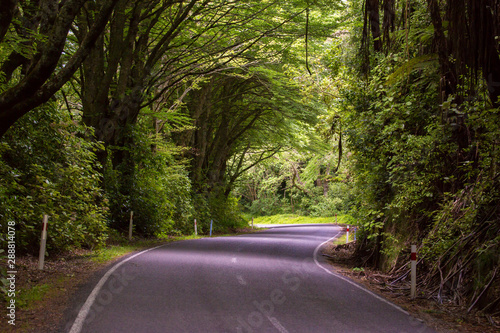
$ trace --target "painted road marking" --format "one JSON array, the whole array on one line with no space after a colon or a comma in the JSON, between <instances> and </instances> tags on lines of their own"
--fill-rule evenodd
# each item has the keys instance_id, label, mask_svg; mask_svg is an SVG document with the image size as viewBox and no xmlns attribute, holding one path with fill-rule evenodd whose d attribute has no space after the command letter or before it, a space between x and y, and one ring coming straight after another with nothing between
<instances>
[{"instance_id":1,"label":"painted road marking","mask_svg":"<svg viewBox=\"0 0 500 333\"><path fill-rule=\"evenodd\" d=\"M142 251L114 265L111 269L107 271L105 275L101 278L88 297L86 301L80 310L69 332L70 333L80 333L82 329L85 320L96 298L103 286L111 275L117 269L126 262L140 255L160 247L165 246L165 244L153 248Z\"/></svg>"},{"instance_id":2,"label":"painted road marking","mask_svg":"<svg viewBox=\"0 0 500 333\"><path fill-rule=\"evenodd\" d=\"M336 235L324 242L318 245L315 250L313 254L313 259L317 266L329 274L334 276L350 284L355 287L364 291L379 300L389 305L403 313L410 315L407 311L383 298L369 290L342 276L333 272L327 268L320 264L317 258L318 253L321 247L327 243L338 237L338 235L343 231L339 231Z\"/></svg>"}]
</instances>

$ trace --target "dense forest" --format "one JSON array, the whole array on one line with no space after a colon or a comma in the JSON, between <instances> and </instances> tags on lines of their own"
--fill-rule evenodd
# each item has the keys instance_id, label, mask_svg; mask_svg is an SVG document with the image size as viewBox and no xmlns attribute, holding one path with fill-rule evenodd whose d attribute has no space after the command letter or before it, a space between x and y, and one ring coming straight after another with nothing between
<instances>
[{"instance_id":1,"label":"dense forest","mask_svg":"<svg viewBox=\"0 0 500 333\"><path fill-rule=\"evenodd\" d=\"M500 4L499 0L293 0L287 1L185 0L21 1L3 1L0 20L0 244L7 249L7 223L15 223L17 252L37 254L42 215L50 215L49 253L77 247L97 248L126 230L133 210L135 233L149 238L192 233L195 217L199 222L199 231L205 234L212 219L218 232L233 230L248 224L244 217L287 213L316 216L351 215L360 230L356 253L360 263L405 277L410 244L419 244L420 285L440 302L452 302L493 315L500 310L500 55Z\"/></svg>"}]
</instances>

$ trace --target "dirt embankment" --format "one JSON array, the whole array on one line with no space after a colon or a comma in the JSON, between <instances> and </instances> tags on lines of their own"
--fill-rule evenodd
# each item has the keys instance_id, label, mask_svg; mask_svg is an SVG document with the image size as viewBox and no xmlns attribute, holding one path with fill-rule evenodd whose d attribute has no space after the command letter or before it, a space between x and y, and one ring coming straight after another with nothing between
<instances>
[{"instance_id":1,"label":"dirt embankment","mask_svg":"<svg viewBox=\"0 0 500 333\"><path fill-rule=\"evenodd\" d=\"M420 292L415 299L410 299L410 286L409 275L401 279L401 273L397 276L389 275L378 271L363 267L364 268L354 266L356 261L353 256L355 243L351 242L352 243L339 245L329 244L323 248L323 254L334 267L337 272L348 277L372 291L398 305L409 312L415 317L425 321L429 326L434 328L439 332L470 332L493 333L500 332L500 318L488 316L478 313L468 313L466 308L457 306L451 303L440 304L430 295Z\"/></svg>"}]
</instances>

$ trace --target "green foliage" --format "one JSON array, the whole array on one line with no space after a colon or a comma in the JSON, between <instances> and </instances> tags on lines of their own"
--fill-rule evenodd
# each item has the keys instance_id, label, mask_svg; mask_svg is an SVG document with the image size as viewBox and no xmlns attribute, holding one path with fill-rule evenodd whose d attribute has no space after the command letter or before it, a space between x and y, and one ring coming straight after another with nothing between
<instances>
[{"instance_id":1,"label":"green foliage","mask_svg":"<svg viewBox=\"0 0 500 333\"><path fill-rule=\"evenodd\" d=\"M37 251L42 214L50 214L48 251L59 251L71 246L95 247L103 244L110 227L125 233L133 210L135 234L161 237L193 233L193 218L197 219L199 233L208 234L211 219L218 234L245 226L240 209L253 216L276 215L268 221L326 221L337 213L339 222L361 226L359 247L371 254L371 263L387 270L396 266L409 242L422 242L421 254L429 264L427 281L444 285L442 273L474 282L469 295L487 295L480 291L496 273L499 261L500 143L500 112L492 98L497 82L484 82L497 54L492 30L476 36L457 36L457 20L470 19L476 9L486 17L491 11L482 4L469 11L449 11L441 32L430 12L436 1L384 1L381 11L394 4L393 23L388 11L380 15L382 36L374 41L369 36L377 21L362 11L368 8L367 1L278 1L191 3L193 7L179 3L141 2L144 15L125 1L114 15L108 32L87 59L73 85L79 96L57 96L67 108L83 106L83 115L62 111L56 100L27 115L0 141L0 225L15 222L19 253ZM47 37L36 30L10 29L0 43L0 58L6 59L17 54L36 60L37 48ZM2 64L0 93L6 93L39 67L15 58ZM68 60L78 43L76 33L67 38L61 63ZM30 4L20 4L27 19L38 20ZM93 131L78 122L94 126L96 137L105 141L105 148L90 139ZM474 50L466 50L467 45L484 45L493 55ZM72 27L81 34L87 30L83 19ZM184 19L170 20L165 12ZM7 241L2 231L0 245ZM472 9L472 0L463 8Z\"/></svg>"},{"instance_id":2,"label":"green foliage","mask_svg":"<svg viewBox=\"0 0 500 333\"><path fill-rule=\"evenodd\" d=\"M47 248L49 253L73 246L82 246L90 248L102 245L106 238L105 218L107 214L106 200L99 185L100 175L95 171L96 163L95 151L101 149L101 145L89 142L84 138L90 133L89 129L74 122L68 113L62 111L57 104L51 103L23 117L0 141L0 219L4 232L8 221L16 222L16 241L18 253L38 253L42 216L49 215Z\"/></svg>"},{"instance_id":3,"label":"green foliage","mask_svg":"<svg viewBox=\"0 0 500 333\"><path fill-rule=\"evenodd\" d=\"M348 182L333 182L329 184L328 192L324 195L318 196L316 202L310 206L310 216L319 216L323 217L328 216L333 216L336 214L343 214L349 212L354 202L351 186Z\"/></svg>"},{"instance_id":4,"label":"green foliage","mask_svg":"<svg viewBox=\"0 0 500 333\"><path fill-rule=\"evenodd\" d=\"M24 309L28 309L32 303L42 300L45 295L50 291L50 284L43 284L41 285L36 285L28 289L21 289L18 293L16 299L16 304L19 308Z\"/></svg>"},{"instance_id":5,"label":"green foliage","mask_svg":"<svg viewBox=\"0 0 500 333\"><path fill-rule=\"evenodd\" d=\"M198 234L209 234L210 230L210 221L213 220L213 233L219 233L234 232L236 230L247 226L245 221L241 215L238 203L239 199L232 196L227 197L223 195L219 194L218 195L215 193L194 194L194 202L196 214L193 218L197 218L197 228ZM190 233L194 233L194 220L191 220L189 226Z\"/></svg>"},{"instance_id":6,"label":"green foliage","mask_svg":"<svg viewBox=\"0 0 500 333\"><path fill-rule=\"evenodd\" d=\"M279 214L298 214L307 216L324 217L345 213L350 209L352 202L351 185L347 178L347 169L342 169L335 173L331 172L337 162L328 150L329 146L323 146L322 150L318 149L312 152L308 150L301 152L295 150L278 154L271 160L249 169L240 181L234 192L242 196L242 203L245 211L254 216L265 216ZM311 138L321 143L320 137L312 135Z\"/></svg>"},{"instance_id":7,"label":"green foliage","mask_svg":"<svg viewBox=\"0 0 500 333\"><path fill-rule=\"evenodd\" d=\"M178 158L181 150L167 143L159 137L148 134L145 122L139 122L135 128L133 141L134 145L128 160L114 168L112 164L114 151L112 147L108 147L108 159L105 176L106 190L109 197L113 218L110 222L110 225L125 232L128 228L131 210L133 213L134 231L144 236L153 236L164 233L174 233L185 232L188 227L188 221L193 213L193 208L191 200L191 182L186 171L185 164Z\"/></svg>"},{"instance_id":8,"label":"green foliage","mask_svg":"<svg viewBox=\"0 0 500 333\"><path fill-rule=\"evenodd\" d=\"M436 18L431 18L428 5L434 2L414 1L409 12L403 3L396 4L396 11L405 14L399 17L396 12L394 30L381 36L383 48L376 52L374 42L362 35L363 15L355 15L343 38L326 46L323 62L331 76L329 80L318 81L328 114L321 118L319 129L326 138L339 132L339 124L345 141L346 162L352 184L350 210L362 228L358 245L360 252L371 253L368 262L388 271L404 263L401 259L411 243L422 244L420 251L424 260L427 286L434 284L439 292L439 298L448 291L455 299L484 295L471 301L472 305L483 303L480 307L492 312L499 293L486 297L486 288L498 270L499 228L498 206L500 195L498 175L499 159L498 138L500 134L499 109L491 107L497 102L491 100L493 89L480 68L463 70L467 61L458 59L469 56L464 50L444 55L448 50L437 44L447 44L458 49L472 41L458 42L465 36L451 36L454 31L448 29L454 23L443 22L445 38L440 42L435 31ZM350 8L362 12L359 6L362 2L352 0ZM376 21L366 22L368 35ZM472 56L471 66L480 66L477 57ZM358 52L361 40L365 41L362 52ZM469 286L463 281L474 281Z\"/></svg>"},{"instance_id":9,"label":"green foliage","mask_svg":"<svg viewBox=\"0 0 500 333\"><path fill-rule=\"evenodd\" d=\"M498 164L499 158L498 143L497 139L500 132L500 126L497 120L499 110L490 108L484 100L479 99L473 102L463 103L459 109L452 98L443 104L443 109L448 115L449 126L456 129L459 115L468 115L465 124L475 133L474 140L459 153L464 157L452 173L443 178L449 190L444 193L439 210L434 213L432 228L424 240L423 250L428 260L435 260L444 254L457 251L465 240L469 248L475 249L479 265L484 262L491 269L494 265L490 260L490 251L499 247L499 239L495 236L499 226L495 223L496 215L495 211L499 201L500 195L498 176ZM475 240L478 231L486 235Z\"/></svg>"},{"instance_id":10,"label":"green foliage","mask_svg":"<svg viewBox=\"0 0 500 333\"><path fill-rule=\"evenodd\" d=\"M325 224L334 223L345 224L346 222L351 221L351 217L348 215L331 216L325 217L313 217L303 216L292 214L276 214L278 215L254 217L254 224Z\"/></svg>"},{"instance_id":11,"label":"green foliage","mask_svg":"<svg viewBox=\"0 0 500 333\"><path fill-rule=\"evenodd\" d=\"M436 181L443 177L441 163L444 154L443 149L453 149L453 145L447 144L451 134L446 127L438 125L439 115L436 111L435 103L438 91L434 90L438 64L434 62L426 65L425 70L415 71L415 67L424 60L418 59L407 61L403 54L390 54L379 59L379 63L372 71L370 79L367 83L355 80L349 82L341 92L344 98L341 102L345 110L350 110L343 114L348 140L348 146L352 153L350 161L356 184L355 193L357 200L356 211L365 228L372 231L371 237L375 236L389 225L404 223L426 213L440 195L435 186ZM421 218L416 230L425 230L429 223L429 219Z\"/></svg>"}]
</instances>

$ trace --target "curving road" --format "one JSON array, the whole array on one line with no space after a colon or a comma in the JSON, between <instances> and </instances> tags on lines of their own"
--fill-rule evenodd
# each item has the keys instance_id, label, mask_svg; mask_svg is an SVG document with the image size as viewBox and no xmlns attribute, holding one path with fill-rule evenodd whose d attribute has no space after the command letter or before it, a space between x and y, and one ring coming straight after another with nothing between
<instances>
[{"instance_id":1,"label":"curving road","mask_svg":"<svg viewBox=\"0 0 500 333\"><path fill-rule=\"evenodd\" d=\"M369 292L347 279L336 275L320 257L318 251L322 243L342 233L340 227L331 225L302 225L275 228L253 234L234 237L209 238L172 243L127 257L109 270L77 295L73 308L69 310L61 331L75 333L87 332L91 333L200 332L285 332L434 332L396 306Z\"/></svg>"}]
</instances>

